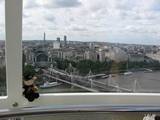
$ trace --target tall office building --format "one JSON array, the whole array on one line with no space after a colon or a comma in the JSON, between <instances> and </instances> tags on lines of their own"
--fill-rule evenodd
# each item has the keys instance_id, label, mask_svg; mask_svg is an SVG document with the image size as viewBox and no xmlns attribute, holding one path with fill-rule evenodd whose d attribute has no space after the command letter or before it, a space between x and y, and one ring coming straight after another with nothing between
<instances>
[{"instance_id":1,"label":"tall office building","mask_svg":"<svg viewBox=\"0 0 160 120\"><path fill-rule=\"evenodd\" d=\"M53 49L60 49L61 46L60 37L57 37L57 40L53 42Z\"/></svg>"},{"instance_id":2,"label":"tall office building","mask_svg":"<svg viewBox=\"0 0 160 120\"><path fill-rule=\"evenodd\" d=\"M67 46L67 36L65 34L64 39L64 46Z\"/></svg>"},{"instance_id":3,"label":"tall office building","mask_svg":"<svg viewBox=\"0 0 160 120\"><path fill-rule=\"evenodd\" d=\"M60 42L60 37L57 37L57 42Z\"/></svg>"}]
</instances>

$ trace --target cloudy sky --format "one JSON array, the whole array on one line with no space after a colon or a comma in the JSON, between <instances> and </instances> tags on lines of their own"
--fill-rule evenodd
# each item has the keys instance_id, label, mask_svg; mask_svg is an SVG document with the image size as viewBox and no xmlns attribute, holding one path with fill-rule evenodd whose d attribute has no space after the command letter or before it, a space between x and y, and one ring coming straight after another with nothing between
<instances>
[{"instance_id":1,"label":"cloudy sky","mask_svg":"<svg viewBox=\"0 0 160 120\"><path fill-rule=\"evenodd\" d=\"M63 35L67 35L69 40L86 41L99 41L114 42L125 43L148 44L160 44L160 0L24 0L23 11L23 39L27 40L42 39L43 37L43 32L46 32L47 36L47 39L56 39L59 35L62 39ZM3 17L0 17L0 39L4 39L4 18L4 4L4 0L0 0L0 15Z\"/></svg>"}]
</instances>

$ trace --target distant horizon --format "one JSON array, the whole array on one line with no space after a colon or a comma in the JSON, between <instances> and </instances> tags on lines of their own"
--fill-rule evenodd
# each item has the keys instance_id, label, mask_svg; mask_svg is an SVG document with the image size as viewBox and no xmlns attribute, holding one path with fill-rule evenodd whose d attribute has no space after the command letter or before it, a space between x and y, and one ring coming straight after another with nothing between
<instances>
[{"instance_id":1,"label":"distant horizon","mask_svg":"<svg viewBox=\"0 0 160 120\"><path fill-rule=\"evenodd\" d=\"M80 41L76 40L68 40L66 41L73 42L80 42L87 43L91 42L96 43L103 43L116 44L120 44L133 45L139 45L152 46L160 46L160 45L154 44L141 44L133 43L129 43L115 42L111 42L107 41L109 42L99 41L82 41L78 40ZM32 40L22 40L22 42L26 42L29 41L27 42L34 41L44 41L42 39L38 40L39 39L35 40L34 39ZM56 41L56 38L55 40L51 39L53 40L49 39L46 39L46 41ZM4 40L0 40L1 41L6 41ZM61 41L63 41L62 39Z\"/></svg>"}]
</instances>

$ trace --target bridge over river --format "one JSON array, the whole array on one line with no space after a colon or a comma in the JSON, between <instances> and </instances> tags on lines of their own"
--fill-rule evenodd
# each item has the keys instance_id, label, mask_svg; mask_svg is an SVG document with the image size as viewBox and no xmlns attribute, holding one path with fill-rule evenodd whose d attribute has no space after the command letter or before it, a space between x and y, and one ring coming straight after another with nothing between
<instances>
[{"instance_id":1,"label":"bridge over river","mask_svg":"<svg viewBox=\"0 0 160 120\"><path fill-rule=\"evenodd\" d=\"M101 79L94 79L95 76L101 76L99 75L94 75L85 77L76 75L70 75L66 73L63 71L58 70L54 69L51 69L51 68L47 70L43 70L44 72L44 76L55 81L65 83L71 85L73 87L77 87L83 89L87 91L94 92L116 92L114 91L119 92L133 92L133 89L132 89L121 87L113 81L112 83L111 78L111 76L107 78ZM103 74L102 75L103 77Z\"/></svg>"},{"instance_id":2,"label":"bridge over river","mask_svg":"<svg viewBox=\"0 0 160 120\"><path fill-rule=\"evenodd\" d=\"M96 78L94 77L97 76L101 76L99 75L95 75L83 77L83 76L74 75L70 75L67 73L66 72L54 69L47 69L49 70L44 70L44 76L45 76L55 81L65 83L72 86L73 87L77 87L87 91L94 92L118 92L137 93L160 93L160 71L136 71L131 74L127 75L122 74L118 74L106 75L102 75L102 77Z\"/></svg>"}]
</instances>

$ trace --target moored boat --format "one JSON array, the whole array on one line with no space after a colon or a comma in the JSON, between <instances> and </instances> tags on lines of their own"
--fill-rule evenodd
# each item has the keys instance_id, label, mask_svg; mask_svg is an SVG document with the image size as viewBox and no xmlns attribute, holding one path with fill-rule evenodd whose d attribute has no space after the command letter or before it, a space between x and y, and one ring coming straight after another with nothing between
<instances>
[{"instance_id":1,"label":"moored boat","mask_svg":"<svg viewBox=\"0 0 160 120\"><path fill-rule=\"evenodd\" d=\"M42 85L40 85L40 88L48 88L57 86L61 84L62 83L54 82L47 82L49 81L46 82Z\"/></svg>"}]
</instances>

